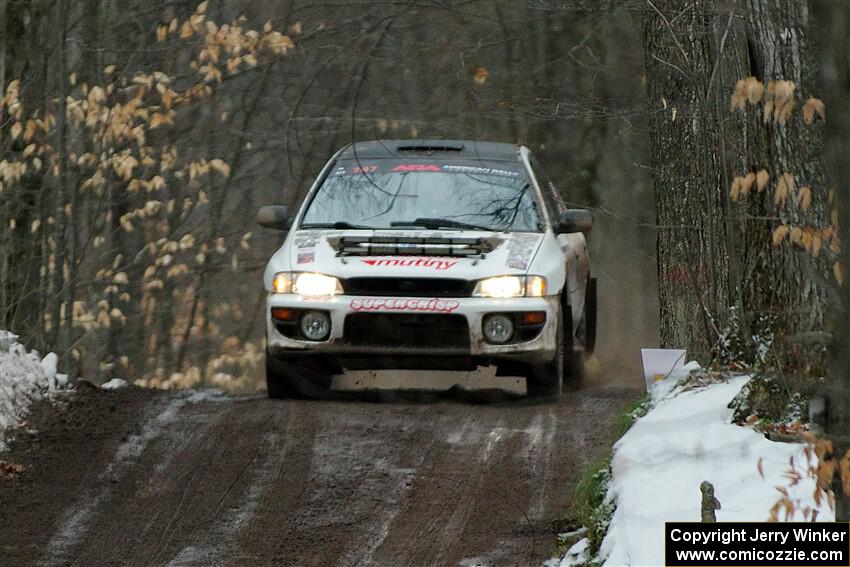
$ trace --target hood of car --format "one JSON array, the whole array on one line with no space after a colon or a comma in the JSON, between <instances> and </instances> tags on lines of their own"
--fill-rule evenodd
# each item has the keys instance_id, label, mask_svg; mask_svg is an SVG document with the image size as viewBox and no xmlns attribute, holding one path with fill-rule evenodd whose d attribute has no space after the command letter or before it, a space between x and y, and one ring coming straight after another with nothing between
<instances>
[{"instance_id":1,"label":"hood of car","mask_svg":"<svg viewBox=\"0 0 850 567\"><path fill-rule=\"evenodd\" d=\"M324 273L344 279L358 277L432 278L451 278L474 280L497 275L526 273L543 237L540 233L499 233L483 231L421 230L298 230L290 238L289 262L292 270Z\"/></svg>"}]
</instances>

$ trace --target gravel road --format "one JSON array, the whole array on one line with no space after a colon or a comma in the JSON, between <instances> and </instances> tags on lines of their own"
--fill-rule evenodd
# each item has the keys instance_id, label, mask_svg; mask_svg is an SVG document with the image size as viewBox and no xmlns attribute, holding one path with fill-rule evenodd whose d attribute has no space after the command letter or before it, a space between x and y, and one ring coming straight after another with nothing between
<instances>
[{"instance_id":1,"label":"gravel road","mask_svg":"<svg viewBox=\"0 0 850 567\"><path fill-rule=\"evenodd\" d=\"M555 552L555 535L567 511L582 467L608 450L614 416L639 395L638 384L610 378L553 401L528 401L506 392L486 389L436 391L389 390L343 391L326 401L272 401L260 396L230 397L207 391L158 392L133 388L110 392L83 385L54 406L42 404L32 413L28 428L1 458L28 467L17 479L0 479L0 554L4 566L189 565L389 565L537 565Z\"/></svg>"}]
</instances>

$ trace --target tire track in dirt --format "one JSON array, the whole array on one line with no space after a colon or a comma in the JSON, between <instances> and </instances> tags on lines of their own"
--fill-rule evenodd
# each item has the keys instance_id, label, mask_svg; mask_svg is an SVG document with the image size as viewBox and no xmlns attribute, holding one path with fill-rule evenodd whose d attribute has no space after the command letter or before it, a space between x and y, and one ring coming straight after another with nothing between
<instances>
[{"instance_id":1,"label":"tire track in dirt","mask_svg":"<svg viewBox=\"0 0 850 567\"><path fill-rule=\"evenodd\" d=\"M554 524L565 514L582 467L606 450L614 415L639 394L636 389L599 388L569 394L554 402L515 401L478 405L439 398L406 394L403 403L372 403L361 401L274 401L261 398L214 398L202 393L157 394L133 390L123 393L81 392L65 417L74 423L76 413L103 412L102 405L132 399L132 408L101 416L101 422L82 420L70 430L52 434L58 423L49 406L33 417L42 433L19 440L8 455L30 466L16 481L0 483L0 505L12 509L20 521L0 520L0 550L18 565L304 565L531 565L548 558L554 549ZM81 432L92 425L130 432L123 438L97 437L103 448L84 447L78 460L74 445L92 439ZM57 462L61 458L72 472L64 483Z\"/></svg>"},{"instance_id":2,"label":"tire track in dirt","mask_svg":"<svg viewBox=\"0 0 850 567\"><path fill-rule=\"evenodd\" d=\"M48 543L41 564L47 567L68 563L70 552L86 534L91 517L110 496L115 484L121 481L153 440L160 436L168 425L176 418L180 410L185 404L199 400L201 396L193 392L186 392L166 402L162 408L155 407L139 433L131 436L118 447L112 460L95 481L93 489L89 491L65 514L57 531Z\"/></svg>"},{"instance_id":3,"label":"tire track in dirt","mask_svg":"<svg viewBox=\"0 0 850 567\"><path fill-rule=\"evenodd\" d=\"M168 567L208 566L225 557L231 556L235 545L235 539L253 517L260 503L260 499L273 481L279 468L287 454L287 437L274 432L264 434L258 453L258 464L251 463L252 470L237 504L229 508L201 536L200 541L187 545L168 563Z\"/></svg>"},{"instance_id":4,"label":"tire track in dirt","mask_svg":"<svg viewBox=\"0 0 850 567\"><path fill-rule=\"evenodd\" d=\"M233 469L225 465L229 459L236 456L250 459L252 448L242 448L236 443L240 429L231 427L230 421L238 423L239 408L231 402L208 401L184 406L178 418L171 421L160 437L150 445L115 487L107 505L102 505L92 518L86 534L73 551L74 565L97 565L113 563L119 557L122 564L134 565L163 564L163 557L175 543L174 537L206 525L215 515L242 475L243 468ZM254 420L250 417L241 421L251 425ZM186 440L175 445L172 440Z\"/></svg>"}]
</instances>

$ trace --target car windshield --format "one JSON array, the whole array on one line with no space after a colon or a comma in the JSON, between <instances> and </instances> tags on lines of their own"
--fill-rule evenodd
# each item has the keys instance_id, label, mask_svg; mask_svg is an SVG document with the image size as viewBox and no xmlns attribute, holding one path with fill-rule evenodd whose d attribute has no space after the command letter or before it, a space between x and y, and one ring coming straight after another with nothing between
<instances>
[{"instance_id":1,"label":"car windshield","mask_svg":"<svg viewBox=\"0 0 850 567\"><path fill-rule=\"evenodd\" d=\"M365 164L351 160L340 161L326 179L309 205L301 223L302 228L352 228L407 229L420 227L431 229L448 228L457 229L528 232L540 232L542 224L531 186L517 164L510 163L510 167L461 164L406 163L393 160L380 160L388 163Z\"/></svg>"}]
</instances>

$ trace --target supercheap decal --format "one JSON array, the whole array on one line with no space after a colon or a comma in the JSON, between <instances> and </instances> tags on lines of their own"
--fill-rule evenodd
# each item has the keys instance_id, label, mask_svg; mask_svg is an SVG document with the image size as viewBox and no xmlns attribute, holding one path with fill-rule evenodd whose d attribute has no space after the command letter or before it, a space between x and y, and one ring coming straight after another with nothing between
<instances>
[{"instance_id":1,"label":"supercheap decal","mask_svg":"<svg viewBox=\"0 0 850 567\"><path fill-rule=\"evenodd\" d=\"M362 299L356 298L351 300L349 306L352 311L411 311L445 313L449 313L455 310L459 307L460 303L454 300L407 298L376 298Z\"/></svg>"}]
</instances>

